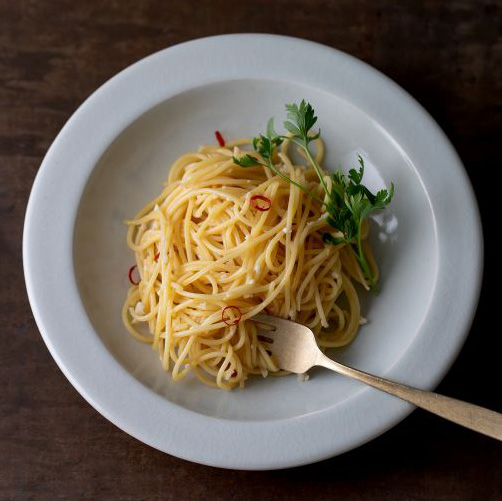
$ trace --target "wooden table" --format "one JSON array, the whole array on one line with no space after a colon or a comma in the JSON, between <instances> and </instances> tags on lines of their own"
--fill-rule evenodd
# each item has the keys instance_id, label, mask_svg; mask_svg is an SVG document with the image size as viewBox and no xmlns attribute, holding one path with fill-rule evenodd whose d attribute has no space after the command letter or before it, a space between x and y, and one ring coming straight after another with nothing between
<instances>
[{"instance_id":1,"label":"wooden table","mask_svg":"<svg viewBox=\"0 0 502 501\"><path fill-rule=\"evenodd\" d=\"M454 367L439 388L441 392L502 411L500 308L500 247L497 243L501 194L493 177L501 170L500 149L502 126L502 2L483 0L369 1L286 0L243 2L227 0L199 1L0 0L0 329L1 438L0 495L1 499L178 499L267 499L414 500L425 499L502 500L502 445L418 411L384 436L343 456L301 468L272 472L227 471L193 464L153 450L120 431L88 405L70 385L47 352L32 316L25 291L21 259L23 218L31 184L48 146L74 110L91 92L117 72L150 53L193 38L232 32L268 32L303 37L335 47L361 58L393 78L420 101L446 131L464 161L479 200L485 230L486 274L478 313L469 338Z\"/></svg>"}]
</instances>

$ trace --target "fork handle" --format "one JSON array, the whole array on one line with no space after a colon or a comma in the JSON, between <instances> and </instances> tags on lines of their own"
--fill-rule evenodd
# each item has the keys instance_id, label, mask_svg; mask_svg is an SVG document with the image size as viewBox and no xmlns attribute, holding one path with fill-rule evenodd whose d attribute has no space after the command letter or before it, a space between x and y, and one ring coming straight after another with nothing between
<instances>
[{"instance_id":1,"label":"fork handle","mask_svg":"<svg viewBox=\"0 0 502 501\"><path fill-rule=\"evenodd\" d=\"M357 370L334 361L320 353L316 364L324 367L362 382L370 386L397 397L439 416L473 430L502 441L502 414L481 407L432 392L425 391L397 383Z\"/></svg>"}]
</instances>

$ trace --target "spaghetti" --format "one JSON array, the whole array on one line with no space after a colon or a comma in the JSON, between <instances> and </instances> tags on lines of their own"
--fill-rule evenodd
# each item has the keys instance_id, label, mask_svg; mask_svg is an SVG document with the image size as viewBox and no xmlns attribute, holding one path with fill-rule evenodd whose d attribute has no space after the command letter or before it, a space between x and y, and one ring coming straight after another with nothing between
<instances>
[{"instance_id":1,"label":"spaghetti","mask_svg":"<svg viewBox=\"0 0 502 501\"><path fill-rule=\"evenodd\" d=\"M245 169L235 165L232 158L248 153L249 140L238 140L222 146L203 146L198 152L184 155L173 164L164 191L129 222L127 244L135 252L139 283L130 287L122 312L124 324L133 336L158 351L163 368L178 381L193 372L204 384L228 390L243 384L250 374L284 374L258 339L256 325L249 319L262 312L300 322L313 330L321 347L341 347L351 342L363 321L354 281L368 288L367 280L353 254L343 245L335 246L323 243L323 232L337 232L325 223L323 205L262 165ZM282 173L322 198L324 193L312 168L295 164L288 152L289 144L285 141L275 159ZM368 228L363 228L363 245L373 272L378 273L367 242ZM318 139L317 162L322 163L324 151L323 143ZM326 175L325 182L329 185L330 177Z\"/></svg>"}]
</instances>

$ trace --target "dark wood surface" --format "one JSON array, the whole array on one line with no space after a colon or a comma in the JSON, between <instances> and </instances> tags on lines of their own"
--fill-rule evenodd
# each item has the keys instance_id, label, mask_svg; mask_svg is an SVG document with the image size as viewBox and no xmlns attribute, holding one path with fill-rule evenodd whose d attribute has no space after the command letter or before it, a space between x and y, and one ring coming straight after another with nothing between
<instances>
[{"instance_id":1,"label":"dark wood surface","mask_svg":"<svg viewBox=\"0 0 502 501\"><path fill-rule=\"evenodd\" d=\"M500 317L499 219L500 196L494 178L500 169L500 137L502 130L502 3L494 1L372 1L286 0L243 2L232 0L194 1L0 0L0 388L0 499L147 499L263 499L420 500L425 499L502 500L502 445L418 411L385 435L348 454L306 467L274 472L227 471L193 464L153 450L120 431L88 405L70 385L51 358L39 334L26 297L21 259L23 218L30 188L46 149L74 110L90 93L118 71L150 53L193 38L232 32L269 32L303 37L341 49L366 61L393 78L420 101L446 131L464 161L479 200L485 231L485 277L479 310L469 338L452 370L439 387L440 392L502 411Z\"/></svg>"}]
</instances>

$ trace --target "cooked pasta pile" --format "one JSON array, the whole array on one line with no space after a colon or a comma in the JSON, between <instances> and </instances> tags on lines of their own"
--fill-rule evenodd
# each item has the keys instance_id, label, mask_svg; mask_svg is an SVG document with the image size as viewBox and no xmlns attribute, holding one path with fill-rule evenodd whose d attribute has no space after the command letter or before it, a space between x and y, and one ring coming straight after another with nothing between
<instances>
[{"instance_id":1,"label":"cooked pasta pile","mask_svg":"<svg viewBox=\"0 0 502 501\"><path fill-rule=\"evenodd\" d=\"M198 152L184 155L173 164L164 191L129 222L127 244L135 252L139 283L131 286L123 310L123 321L129 332L139 340L150 344L158 351L163 368L178 380L193 372L204 384L228 390L243 384L250 374L282 374L274 360L257 338L257 329L251 317L262 312L300 322L313 330L321 347L341 347L351 342L363 322L358 297L353 282L357 281L367 288L366 279L353 254L343 245L333 246L323 242L323 233L337 233L325 223L322 204L264 166L245 168L234 165L232 157L242 155L250 141L240 139L225 146L203 146ZM320 197L324 197L318 178L313 170L304 165L295 165L289 155L287 140L275 159L282 172ZM363 229L364 247L374 275L377 270L366 241L368 230L366 225ZM319 139L317 159L321 164L324 148Z\"/></svg>"}]
</instances>

